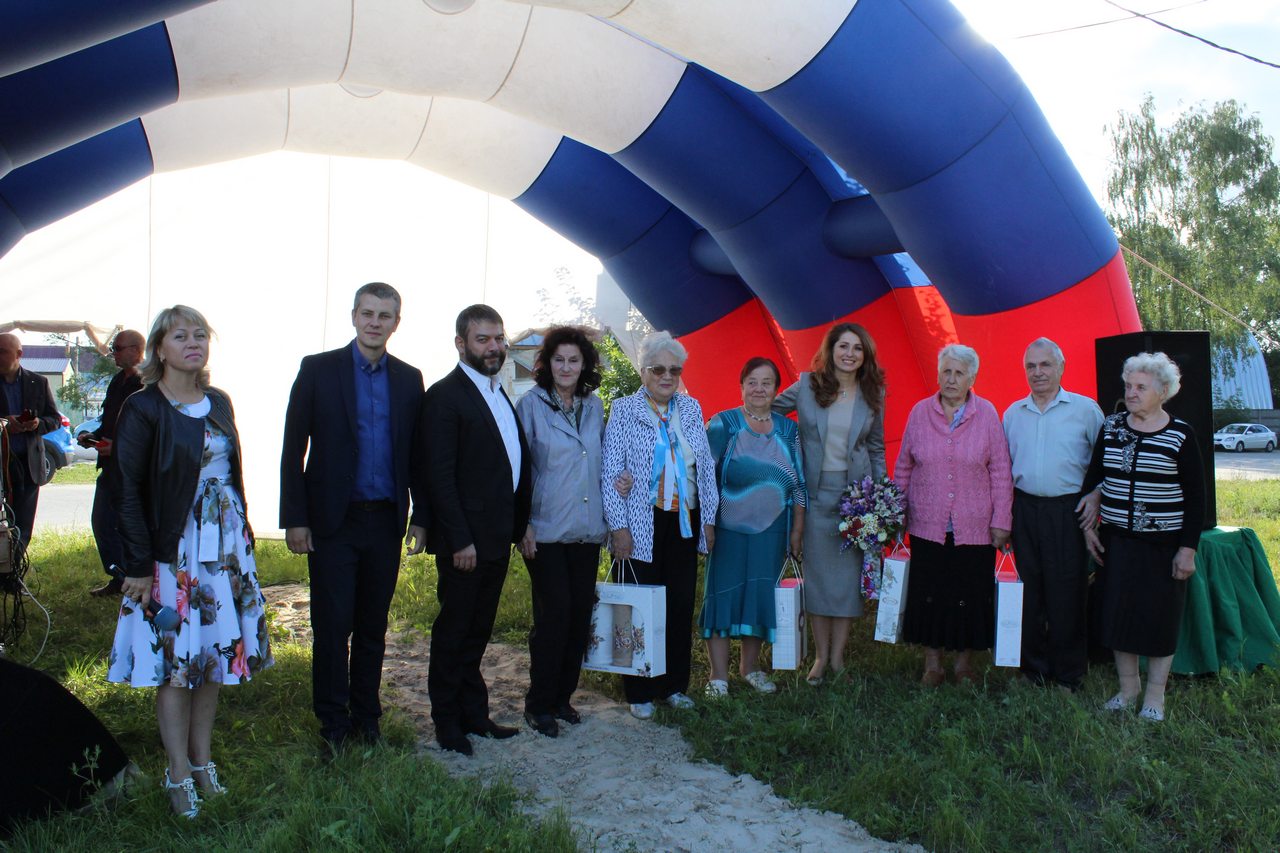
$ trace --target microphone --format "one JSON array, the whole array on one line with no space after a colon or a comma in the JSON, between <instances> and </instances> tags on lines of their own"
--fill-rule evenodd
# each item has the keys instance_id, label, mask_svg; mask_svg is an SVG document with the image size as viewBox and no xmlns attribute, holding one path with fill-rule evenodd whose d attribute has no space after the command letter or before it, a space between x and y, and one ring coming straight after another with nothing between
<instances>
[{"instance_id":1,"label":"microphone","mask_svg":"<svg viewBox=\"0 0 1280 853\"><path fill-rule=\"evenodd\" d=\"M179 625L180 617L177 611L173 608L159 603L154 599L150 599L146 609L156 629L163 631L172 631Z\"/></svg>"}]
</instances>

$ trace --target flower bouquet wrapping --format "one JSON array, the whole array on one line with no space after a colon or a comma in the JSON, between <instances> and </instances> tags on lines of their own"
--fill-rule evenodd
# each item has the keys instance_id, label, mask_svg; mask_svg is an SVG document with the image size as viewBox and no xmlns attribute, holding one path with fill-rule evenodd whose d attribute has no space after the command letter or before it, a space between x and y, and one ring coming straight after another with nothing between
<instances>
[{"instance_id":1,"label":"flower bouquet wrapping","mask_svg":"<svg viewBox=\"0 0 1280 853\"><path fill-rule=\"evenodd\" d=\"M847 486L840 499L838 531L842 539L842 550L855 547L862 550L861 590L865 599L874 600L878 598L879 572L884 547L892 543L904 530L906 502L905 493L894 481L887 477L875 480L868 475L860 483Z\"/></svg>"}]
</instances>

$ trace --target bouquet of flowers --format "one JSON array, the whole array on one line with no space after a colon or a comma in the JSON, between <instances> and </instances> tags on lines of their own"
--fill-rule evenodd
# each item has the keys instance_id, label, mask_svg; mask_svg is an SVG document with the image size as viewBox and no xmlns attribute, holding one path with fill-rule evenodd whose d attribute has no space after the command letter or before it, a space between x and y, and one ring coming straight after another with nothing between
<instances>
[{"instance_id":1,"label":"bouquet of flowers","mask_svg":"<svg viewBox=\"0 0 1280 853\"><path fill-rule=\"evenodd\" d=\"M878 482L867 476L860 483L847 486L840 499L838 531L842 539L842 550L852 547L860 548L864 555L861 577L861 586L864 599L873 600L878 598L879 580L878 576L884 547L894 541L904 529L906 502L905 495L901 488L888 477L882 477Z\"/></svg>"}]
</instances>

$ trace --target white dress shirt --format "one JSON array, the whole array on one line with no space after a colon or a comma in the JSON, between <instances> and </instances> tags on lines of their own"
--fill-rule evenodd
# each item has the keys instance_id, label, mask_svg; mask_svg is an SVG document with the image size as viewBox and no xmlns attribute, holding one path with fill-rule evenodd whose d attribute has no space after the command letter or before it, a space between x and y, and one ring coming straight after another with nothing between
<instances>
[{"instance_id":1,"label":"white dress shirt","mask_svg":"<svg viewBox=\"0 0 1280 853\"><path fill-rule=\"evenodd\" d=\"M1042 413L1031 395L1012 404L1004 413L1003 426L1011 454L1014 487L1025 493L1042 497L1055 497L1079 492L1091 459L1093 446L1105 417L1093 399L1061 389Z\"/></svg>"},{"instance_id":2,"label":"white dress shirt","mask_svg":"<svg viewBox=\"0 0 1280 853\"><path fill-rule=\"evenodd\" d=\"M511 467L513 493L519 486L521 463L521 450L516 415L496 376L485 376L460 359L459 366L474 383L488 406L495 420L504 444Z\"/></svg>"}]
</instances>

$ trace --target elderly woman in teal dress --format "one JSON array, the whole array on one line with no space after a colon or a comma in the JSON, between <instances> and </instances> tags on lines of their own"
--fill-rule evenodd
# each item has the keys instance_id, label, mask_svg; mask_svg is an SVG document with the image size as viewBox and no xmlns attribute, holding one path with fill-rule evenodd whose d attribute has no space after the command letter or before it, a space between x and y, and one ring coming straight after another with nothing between
<instances>
[{"instance_id":1,"label":"elderly woman in teal dress","mask_svg":"<svg viewBox=\"0 0 1280 853\"><path fill-rule=\"evenodd\" d=\"M712 697L728 693L729 640L742 640L740 674L755 690L771 694L776 688L759 668L759 654L764 641L774 642L776 627L774 589L786 553L800 551L806 501L798 429L794 422L770 411L782 380L775 362L758 356L747 361L740 374L743 406L719 412L708 424L708 440L715 460L720 502L716 523L715 548L707 559L703 606L700 621L703 638L707 641L712 673L705 692Z\"/></svg>"}]
</instances>

